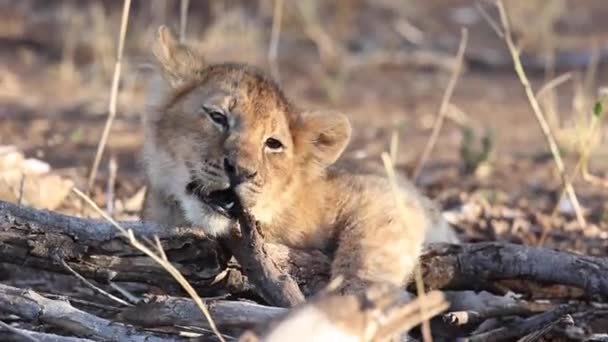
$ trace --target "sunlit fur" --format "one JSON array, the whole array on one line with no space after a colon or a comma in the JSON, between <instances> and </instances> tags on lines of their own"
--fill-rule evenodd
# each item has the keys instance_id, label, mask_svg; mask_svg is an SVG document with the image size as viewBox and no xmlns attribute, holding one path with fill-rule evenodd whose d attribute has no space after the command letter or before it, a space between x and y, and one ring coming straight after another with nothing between
<instances>
[{"instance_id":1,"label":"sunlit fur","mask_svg":"<svg viewBox=\"0 0 608 342\"><path fill-rule=\"evenodd\" d=\"M373 282L388 282L400 285L409 277L417 261L426 233L434 242L453 238L453 234L441 219L433 205L404 180L401 188L406 212L400 212L383 171L338 160L349 140L351 131L349 122L343 114L329 111L304 111L292 106L275 83L254 67L232 64L208 65L200 54L177 43L167 28L161 28L154 50L158 63L158 72L150 83L148 106L145 122L145 143L144 152L148 181L144 218L169 225L188 224L199 226L212 236L225 234L233 222L213 210L185 189L193 179L201 182L197 191L205 193L228 187L229 179L224 167L224 158L230 157L237 166L255 172L255 176L235 188L239 200L260 221L265 239L298 248L317 248L333 254L332 274L345 276L344 291L357 291ZM226 114L228 125L224 129L210 118L204 107L216 108ZM269 136L282 142L283 150L271 152L264 144Z\"/></svg>"}]
</instances>

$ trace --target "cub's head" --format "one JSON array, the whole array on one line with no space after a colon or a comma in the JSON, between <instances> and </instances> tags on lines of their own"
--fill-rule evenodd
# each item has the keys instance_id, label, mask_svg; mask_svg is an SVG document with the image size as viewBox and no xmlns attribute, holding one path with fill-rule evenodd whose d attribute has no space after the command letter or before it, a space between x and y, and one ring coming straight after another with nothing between
<instances>
[{"instance_id":1,"label":"cub's head","mask_svg":"<svg viewBox=\"0 0 608 342\"><path fill-rule=\"evenodd\" d=\"M336 161L346 146L350 136L350 124L344 115L332 112L300 112L290 104L276 84L256 69L248 66L232 64L207 65L199 53L177 42L166 27L160 27L154 50L158 66L157 78L150 83L146 129L145 157L150 186L177 200L188 220L195 225L200 225L210 233L216 235L225 233L231 224L234 214L233 208L237 200L261 222L272 221L274 216L282 214L293 202L294 190L320 178L325 169Z\"/></svg>"}]
</instances>

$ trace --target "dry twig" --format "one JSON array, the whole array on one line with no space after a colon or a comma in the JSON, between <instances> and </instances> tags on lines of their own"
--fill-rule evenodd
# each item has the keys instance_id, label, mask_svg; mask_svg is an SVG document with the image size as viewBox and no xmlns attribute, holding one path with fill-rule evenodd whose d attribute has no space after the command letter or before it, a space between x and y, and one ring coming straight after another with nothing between
<instances>
[{"instance_id":1,"label":"dry twig","mask_svg":"<svg viewBox=\"0 0 608 342\"><path fill-rule=\"evenodd\" d=\"M264 243L263 238L258 230L258 224L250 213L243 209L238 201L235 205L239 213L238 218L240 230L235 228L230 237L224 240L232 253L243 269L243 272L250 280L254 284L257 291L266 301L272 305L283 307L292 307L305 301L304 296L295 281L289 274L283 273L272 259Z\"/></svg>"},{"instance_id":2,"label":"dry twig","mask_svg":"<svg viewBox=\"0 0 608 342\"><path fill-rule=\"evenodd\" d=\"M184 44L186 40L186 36L187 22L188 16L189 0L181 0L180 5L180 24L179 39L180 43Z\"/></svg>"},{"instance_id":3,"label":"dry twig","mask_svg":"<svg viewBox=\"0 0 608 342\"><path fill-rule=\"evenodd\" d=\"M550 311L528 318L523 321L483 333L471 336L460 341L472 342L493 341L505 341L524 336L536 331L542 331L546 332L547 327L551 328L565 316L568 314L571 309L568 305L562 305Z\"/></svg>"},{"instance_id":4,"label":"dry twig","mask_svg":"<svg viewBox=\"0 0 608 342\"><path fill-rule=\"evenodd\" d=\"M407 216L408 210L405 208L405 204L401 195L400 192L391 158L387 153L383 153L381 157L388 177L395 200L399 208L400 216L402 224L405 226L407 221ZM415 280L416 288L421 307L421 315L425 316L425 292L422 277L419 266L417 264L415 271ZM432 337L430 323L428 320L422 320L422 331L424 342L432 342ZM406 228L404 231L408 231Z\"/></svg>"},{"instance_id":5,"label":"dry twig","mask_svg":"<svg viewBox=\"0 0 608 342\"><path fill-rule=\"evenodd\" d=\"M279 83L280 77L279 68L277 63L279 39L281 30L282 17L283 7L283 0L274 0L273 20L272 22L271 39L268 52L268 57L271 73L275 80Z\"/></svg>"},{"instance_id":6,"label":"dry twig","mask_svg":"<svg viewBox=\"0 0 608 342\"><path fill-rule=\"evenodd\" d=\"M0 321L0 326L13 334L22 338L26 341L33 342L40 342L39 339L38 339L34 337L27 331L13 327L10 325L2 321Z\"/></svg>"},{"instance_id":7,"label":"dry twig","mask_svg":"<svg viewBox=\"0 0 608 342\"><path fill-rule=\"evenodd\" d=\"M66 330L78 336L90 337L97 340L128 341L155 341L159 342L172 341L183 341L179 338L163 337L128 326L101 318L75 308L65 301L48 299L31 290L24 290L6 285L0 283L0 306L3 312L16 315L27 321L40 321Z\"/></svg>"},{"instance_id":8,"label":"dry twig","mask_svg":"<svg viewBox=\"0 0 608 342\"><path fill-rule=\"evenodd\" d=\"M416 182L431 153L438 138L445 116L448 111L451 97L462 69L463 61L468 39L468 31L464 27L461 32L461 38L456 57L456 63L449 81L443 96L439 111L434 123L432 132L413 173L412 178L414 182Z\"/></svg>"},{"instance_id":9,"label":"dry twig","mask_svg":"<svg viewBox=\"0 0 608 342\"><path fill-rule=\"evenodd\" d=\"M131 304L111 294L97 286L92 283L69 266L65 260L61 259L60 258L60 262L65 269L67 270L95 292L100 294L124 306L131 306Z\"/></svg>"},{"instance_id":10,"label":"dry twig","mask_svg":"<svg viewBox=\"0 0 608 342\"><path fill-rule=\"evenodd\" d=\"M109 114L107 118L101 138L98 144L96 155L91 169L87 185L87 193L89 193L92 189L106 144L108 139L113 122L116 115L119 84L122 66L122 60L129 15L131 0L124 0L122 14L118 48L111 89L109 108Z\"/></svg>"},{"instance_id":11,"label":"dry twig","mask_svg":"<svg viewBox=\"0 0 608 342\"><path fill-rule=\"evenodd\" d=\"M524 89L539 125L548 144L557 168L569 199L575 211L578 223L582 227L586 227L586 220L584 216L574 189L567 177L564 164L556 142L550 127L536 98L526 74L520 59L520 51L515 45L513 41L509 23L504 5L501 0L496 0L496 5L499 11L501 23L505 41L511 55L514 64L514 68Z\"/></svg>"}]
</instances>

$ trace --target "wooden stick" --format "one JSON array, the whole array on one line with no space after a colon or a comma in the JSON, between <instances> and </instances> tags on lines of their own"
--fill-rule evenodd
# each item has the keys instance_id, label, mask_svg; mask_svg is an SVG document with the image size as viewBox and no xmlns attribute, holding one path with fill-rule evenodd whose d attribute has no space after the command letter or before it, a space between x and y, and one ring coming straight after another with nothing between
<instances>
[{"instance_id":1,"label":"wooden stick","mask_svg":"<svg viewBox=\"0 0 608 342\"><path fill-rule=\"evenodd\" d=\"M145 302L123 309L119 315L120 319L135 325L146 327L175 326L191 326L205 328L209 328L209 324L196 305L190 298L164 296L162 297L155 297ZM218 327L225 329L244 329L253 327L285 314L287 310L283 308L271 307L248 302L220 300L207 301L210 313Z\"/></svg>"},{"instance_id":2,"label":"wooden stick","mask_svg":"<svg viewBox=\"0 0 608 342\"><path fill-rule=\"evenodd\" d=\"M124 0L121 21L117 55L112 82L108 115L101 138L98 144L96 155L91 169L87 185L87 192L91 191L94 183L101 160L111 129L117 110L117 101L122 65L122 60L129 15L131 0Z\"/></svg>"},{"instance_id":3,"label":"wooden stick","mask_svg":"<svg viewBox=\"0 0 608 342\"><path fill-rule=\"evenodd\" d=\"M443 96L439 111L434 123L432 132L413 173L412 178L414 182L416 182L434 147L439 135L440 130L443 124L444 119L449 108L450 100L461 72L466 48L468 40L468 32L466 28L461 29L461 38L456 57L456 64Z\"/></svg>"},{"instance_id":4,"label":"wooden stick","mask_svg":"<svg viewBox=\"0 0 608 342\"><path fill-rule=\"evenodd\" d=\"M563 184L569 199L575 211L578 222L581 227L586 227L586 220L584 216L574 189L567 177L564 164L558 147L549 125L545 118L544 114L535 96L520 59L520 53L518 49L515 45L512 39L509 23L504 5L501 0L496 0L496 5L499 11L505 42L510 52L514 64L514 68L524 89L537 121L546 140L561 178Z\"/></svg>"},{"instance_id":5,"label":"wooden stick","mask_svg":"<svg viewBox=\"0 0 608 342\"><path fill-rule=\"evenodd\" d=\"M31 290L24 290L6 285L0 283L0 307L3 312L16 315L27 321L40 321L66 330L78 336L83 336L98 340L129 341L151 341L161 342L170 341L185 341L180 338L160 336L102 318L98 317L75 308L65 301L48 299Z\"/></svg>"},{"instance_id":6,"label":"wooden stick","mask_svg":"<svg viewBox=\"0 0 608 342\"><path fill-rule=\"evenodd\" d=\"M258 293L271 305L283 307L292 307L305 301L304 296L293 278L287 273L280 270L273 261L271 256L265 246L259 230L259 223L255 221L252 215L245 210L240 209L239 221L240 231L233 231L231 237L225 240L228 247L243 269L243 272L254 285ZM238 208L241 204L235 204Z\"/></svg>"},{"instance_id":7,"label":"wooden stick","mask_svg":"<svg viewBox=\"0 0 608 342\"><path fill-rule=\"evenodd\" d=\"M513 324L483 333L459 340L464 342L501 341L509 341L515 338L521 337L530 333L541 330L545 327L561 319L564 315L568 314L571 309L568 305L562 305L550 311L528 318L522 322L518 322Z\"/></svg>"}]
</instances>

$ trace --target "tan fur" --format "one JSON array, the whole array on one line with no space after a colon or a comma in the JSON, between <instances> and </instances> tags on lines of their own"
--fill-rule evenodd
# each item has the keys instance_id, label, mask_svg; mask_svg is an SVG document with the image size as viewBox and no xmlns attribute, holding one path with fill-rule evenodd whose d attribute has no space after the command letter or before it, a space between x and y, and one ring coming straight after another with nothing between
<instances>
[{"instance_id":1,"label":"tan fur","mask_svg":"<svg viewBox=\"0 0 608 342\"><path fill-rule=\"evenodd\" d=\"M268 241L282 243L295 248L317 248L333 254L332 276L345 276L344 291L357 291L373 282L389 282L400 286L412 273L427 233L443 224L431 202L420 195L412 185L403 180L401 190L406 208L405 214L399 212L389 183L381 169L364 169L346 161L337 161L349 141L351 128L345 116L334 111L311 112L298 110L288 101L274 82L252 67L232 64L206 65L199 54L185 46L178 44L166 28L161 27L154 51L159 65L158 77L151 82L145 124L146 138L144 150L149 187L144 210L144 218L167 224L189 223L201 227L214 236L225 234L234 221L219 214L186 189L193 180L201 180L196 192L204 195L227 188L233 183L225 163L235 166L240 175L249 175L246 181L233 185L239 200L261 222L264 235ZM226 115L227 126L217 125L204 108L212 107ZM269 137L280 140L285 148L277 152L264 144Z\"/></svg>"}]
</instances>

